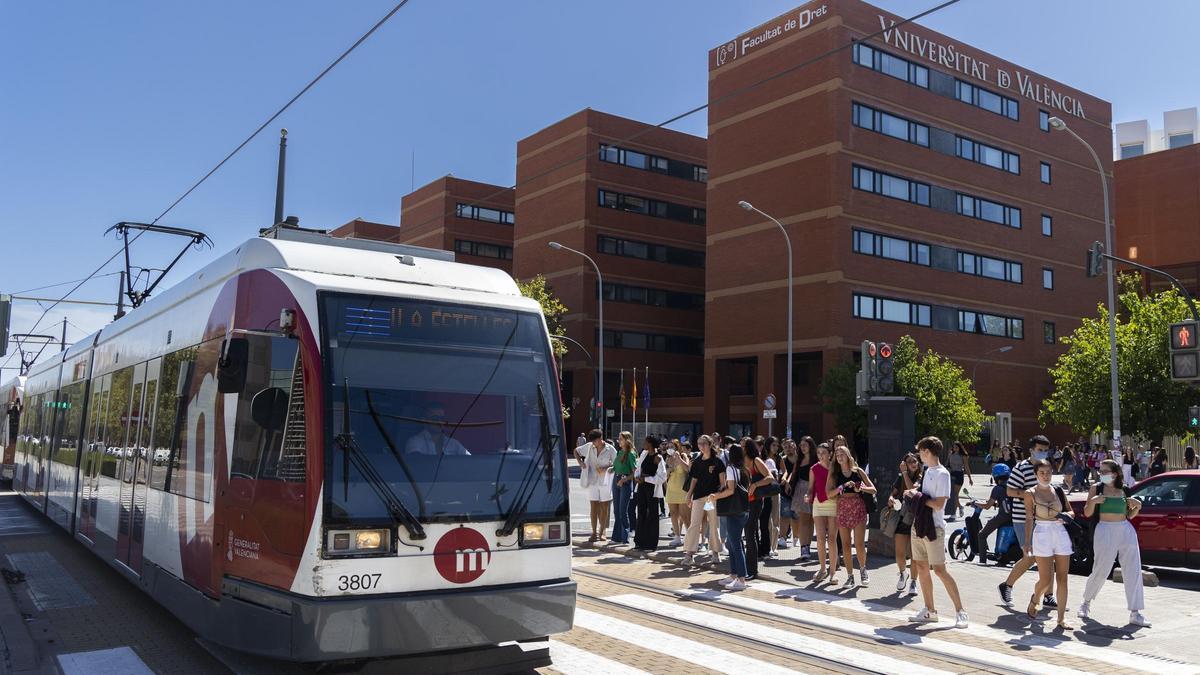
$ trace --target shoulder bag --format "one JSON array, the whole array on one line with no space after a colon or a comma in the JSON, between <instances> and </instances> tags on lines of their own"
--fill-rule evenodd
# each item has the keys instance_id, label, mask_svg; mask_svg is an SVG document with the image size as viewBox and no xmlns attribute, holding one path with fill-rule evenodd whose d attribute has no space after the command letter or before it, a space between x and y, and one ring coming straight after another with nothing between
<instances>
[{"instance_id":1,"label":"shoulder bag","mask_svg":"<svg viewBox=\"0 0 1200 675\"><path fill-rule=\"evenodd\" d=\"M901 522L901 513L891 508L890 503L880 512L880 530L885 536L894 537L897 530Z\"/></svg>"},{"instance_id":2,"label":"shoulder bag","mask_svg":"<svg viewBox=\"0 0 1200 675\"><path fill-rule=\"evenodd\" d=\"M717 515L723 517L740 515L746 513L749 507L748 490L748 477L744 482L742 470L735 469L737 479L734 483L734 489L732 495L717 500L716 505Z\"/></svg>"}]
</instances>

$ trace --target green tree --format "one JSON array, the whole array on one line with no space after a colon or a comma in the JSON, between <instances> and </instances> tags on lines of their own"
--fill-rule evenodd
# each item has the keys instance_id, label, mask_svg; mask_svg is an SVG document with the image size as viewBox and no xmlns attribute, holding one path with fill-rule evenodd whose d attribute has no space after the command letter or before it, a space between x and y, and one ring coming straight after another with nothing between
<instances>
[{"instance_id":1,"label":"green tree","mask_svg":"<svg viewBox=\"0 0 1200 675\"><path fill-rule=\"evenodd\" d=\"M1189 385L1170 380L1168 339L1169 325L1191 316L1186 300L1174 290L1147 295L1142 293L1138 277L1131 274L1118 278L1119 300L1117 322L1117 338L1122 427L1123 434L1159 441L1166 435L1186 433L1186 409L1194 392ZM1112 428L1109 363L1110 357L1107 307L1100 303L1095 318L1085 318L1078 330L1060 339L1068 348L1050 371L1055 391L1042 403L1041 422L1066 424L1081 435Z\"/></svg>"},{"instance_id":2,"label":"green tree","mask_svg":"<svg viewBox=\"0 0 1200 675\"><path fill-rule=\"evenodd\" d=\"M555 293L542 274L540 274L530 279L517 281L518 287L523 296L536 300L541 306L551 336L566 336L566 330L561 322L561 318L568 310ZM556 357L562 358L568 350L565 340L551 340Z\"/></svg>"},{"instance_id":3,"label":"green tree","mask_svg":"<svg viewBox=\"0 0 1200 675\"><path fill-rule=\"evenodd\" d=\"M979 441L981 429L987 418L977 401L973 388L957 364L931 350L921 353L914 339L905 335L895 346L894 367L897 394L915 399L915 425L918 435L936 435L944 439L973 443ZM825 411L833 415L840 431L847 435L867 430L866 412L855 404L855 377L860 367L851 360L846 360L832 367L823 379L820 390Z\"/></svg>"},{"instance_id":4,"label":"green tree","mask_svg":"<svg viewBox=\"0 0 1200 675\"><path fill-rule=\"evenodd\" d=\"M982 426L988 419L978 402L972 383L966 378L960 366L930 349L922 353L912 337L905 335L895 347L895 378L898 392L915 400L915 425L918 436L935 435L948 442L958 441L968 444L979 442Z\"/></svg>"}]
</instances>

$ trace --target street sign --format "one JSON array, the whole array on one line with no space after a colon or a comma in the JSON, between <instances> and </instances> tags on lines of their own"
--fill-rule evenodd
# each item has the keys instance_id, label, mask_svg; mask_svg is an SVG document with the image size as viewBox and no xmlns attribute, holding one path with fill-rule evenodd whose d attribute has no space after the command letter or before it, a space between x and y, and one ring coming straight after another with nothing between
<instances>
[{"instance_id":1,"label":"street sign","mask_svg":"<svg viewBox=\"0 0 1200 675\"><path fill-rule=\"evenodd\" d=\"M768 409L774 409L777 402L776 398L774 394L768 394L764 400L764 407Z\"/></svg>"},{"instance_id":2,"label":"street sign","mask_svg":"<svg viewBox=\"0 0 1200 675\"><path fill-rule=\"evenodd\" d=\"M776 419L778 411L773 409L764 409L763 412L763 419Z\"/></svg>"},{"instance_id":3,"label":"street sign","mask_svg":"<svg viewBox=\"0 0 1200 675\"><path fill-rule=\"evenodd\" d=\"M1185 321L1170 325L1169 342L1171 365L1171 376L1173 381L1193 381L1200 378L1200 348L1198 348L1198 338L1197 331L1200 327L1195 321Z\"/></svg>"}]
</instances>

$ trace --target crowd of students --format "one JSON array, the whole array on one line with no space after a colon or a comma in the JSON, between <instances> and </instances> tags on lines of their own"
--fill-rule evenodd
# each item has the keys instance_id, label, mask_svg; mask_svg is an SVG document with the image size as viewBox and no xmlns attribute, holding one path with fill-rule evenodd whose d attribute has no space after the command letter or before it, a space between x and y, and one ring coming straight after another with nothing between
<instances>
[{"instance_id":1,"label":"crowd of students","mask_svg":"<svg viewBox=\"0 0 1200 675\"><path fill-rule=\"evenodd\" d=\"M841 588L870 584L865 537L869 513L880 509L885 532L895 540L898 592L922 596L923 606L911 619L915 622L938 622L932 579L937 576L954 606L956 627L966 627L969 621L954 579L946 567L946 524L960 512L963 480L973 483L969 454L959 442L946 449L938 437L924 437L901 459L897 478L884 497L841 435L820 443L805 435L800 440L702 435L694 443L647 436L639 448L629 432L620 432L615 446L598 429L581 438L575 451L591 507L591 542L605 541L611 507L613 524L608 543L630 544L637 550L654 551L660 544L660 515L670 516L670 545L684 548L683 565L694 565L699 557L716 566L727 554L730 574L719 583L730 591L740 591L757 576L759 563L791 545L800 548L799 563L818 562L813 582L836 584L842 568ZM1076 468L1083 456L1075 445L1056 450L1041 435L1030 438L1028 448L996 446L986 462L1005 468L987 506L997 506L1012 525L1024 555L998 589L1003 604L1013 607L1013 585L1037 563L1037 580L1025 612L1034 622L1039 620L1039 607L1057 611L1057 626L1072 629L1065 616L1072 541L1067 531L1072 511L1063 488L1050 481L1055 472ZM1141 570L1136 533L1129 522L1141 507L1127 492L1132 483L1121 463L1106 455L1097 459L1084 516L1093 519L1095 566L1076 615L1085 619L1115 560L1125 569ZM1125 574L1124 581L1131 624L1145 626L1141 574ZM981 549L986 551L987 530L983 531Z\"/></svg>"}]
</instances>

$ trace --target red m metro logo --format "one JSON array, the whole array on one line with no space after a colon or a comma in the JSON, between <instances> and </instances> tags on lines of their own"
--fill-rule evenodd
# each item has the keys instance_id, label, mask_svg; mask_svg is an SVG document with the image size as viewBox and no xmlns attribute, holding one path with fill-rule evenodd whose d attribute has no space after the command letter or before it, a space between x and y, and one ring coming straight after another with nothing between
<instances>
[{"instance_id":1,"label":"red m metro logo","mask_svg":"<svg viewBox=\"0 0 1200 675\"><path fill-rule=\"evenodd\" d=\"M490 562L491 551L487 541L477 530L464 526L450 530L439 539L433 550L434 563L440 575L452 583L461 584L470 583L481 577Z\"/></svg>"}]
</instances>

